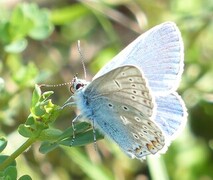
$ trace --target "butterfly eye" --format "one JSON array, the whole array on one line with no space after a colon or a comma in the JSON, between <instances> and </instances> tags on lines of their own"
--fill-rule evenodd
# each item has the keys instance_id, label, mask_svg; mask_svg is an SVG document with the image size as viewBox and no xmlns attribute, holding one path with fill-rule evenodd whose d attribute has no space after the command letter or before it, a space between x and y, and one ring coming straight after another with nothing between
<instances>
[{"instance_id":1,"label":"butterfly eye","mask_svg":"<svg viewBox=\"0 0 213 180\"><path fill-rule=\"evenodd\" d=\"M70 88L70 91L74 94L76 90L81 89L79 88L84 87L84 84L83 83L79 83L75 85L74 83Z\"/></svg>"},{"instance_id":2,"label":"butterfly eye","mask_svg":"<svg viewBox=\"0 0 213 180\"><path fill-rule=\"evenodd\" d=\"M77 90L82 87L83 87L83 84L80 83L76 85L76 90Z\"/></svg>"}]
</instances>

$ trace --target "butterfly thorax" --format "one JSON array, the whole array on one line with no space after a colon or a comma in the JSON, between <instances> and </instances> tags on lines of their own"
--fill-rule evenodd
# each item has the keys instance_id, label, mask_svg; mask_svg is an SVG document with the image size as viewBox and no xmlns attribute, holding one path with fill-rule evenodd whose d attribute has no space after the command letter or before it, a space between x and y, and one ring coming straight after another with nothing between
<instances>
[{"instance_id":1,"label":"butterfly thorax","mask_svg":"<svg viewBox=\"0 0 213 180\"><path fill-rule=\"evenodd\" d=\"M86 88L86 87L91 83L83 79L79 79L75 76L72 81L72 86L70 87L71 91L72 92L74 93L73 97L76 104L81 113L81 114L85 119L86 120L90 119L90 117L92 114L92 112L89 106L89 100L87 96L86 96L84 92Z\"/></svg>"}]
</instances>

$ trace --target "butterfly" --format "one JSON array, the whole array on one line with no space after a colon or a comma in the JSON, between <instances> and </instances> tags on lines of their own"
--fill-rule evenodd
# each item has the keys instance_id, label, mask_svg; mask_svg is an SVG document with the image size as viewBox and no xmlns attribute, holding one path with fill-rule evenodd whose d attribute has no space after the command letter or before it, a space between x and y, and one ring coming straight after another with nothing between
<instances>
[{"instance_id":1,"label":"butterfly","mask_svg":"<svg viewBox=\"0 0 213 180\"><path fill-rule=\"evenodd\" d=\"M116 143L125 154L132 158L142 159L148 155L157 153L167 148L185 126L187 114L185 105L182 99L178 94L176 90L180 82L184 64L184 52L183 43L180 32L175 23L171 22L166 22L152 28L140 36L130 44L116 56L99 71L90 82L75 77L72 81L72 87L74 93L65 104L64 106L76 104L81 113L73 120L76 121L83 119L89 122L104 135Z\"/></svg>"}]
</instances>

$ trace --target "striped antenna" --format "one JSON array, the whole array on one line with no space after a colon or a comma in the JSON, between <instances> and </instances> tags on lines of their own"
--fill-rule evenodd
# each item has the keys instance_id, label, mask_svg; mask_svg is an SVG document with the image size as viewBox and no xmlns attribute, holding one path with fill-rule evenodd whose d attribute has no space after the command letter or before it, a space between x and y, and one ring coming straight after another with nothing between
<instances>
[{"instance_id":1,"label":"striped antenna","mask_svg":"<svg viewBox=\"0 0 213 180\"><path fill-rule=\"evenodd\" d=\"M59 87L63 86L72 85L72 82L65 82L67 83L55 84L41 84L38 86L43 87Z\"/></svg>"},{"instance_id":2,"label":"striped antenna","mask_svg":"<svg viewBox=\"0 0 213 180\"><path fill-rule=\"evenodd\" d=\"M86 80L86 70L84 62L84 58L80 47L80 40L78 40L77 46L79 54L80 54L81 58L81 62L83 67L84 72L84 76Z\"/></svg>"}]
</instances>

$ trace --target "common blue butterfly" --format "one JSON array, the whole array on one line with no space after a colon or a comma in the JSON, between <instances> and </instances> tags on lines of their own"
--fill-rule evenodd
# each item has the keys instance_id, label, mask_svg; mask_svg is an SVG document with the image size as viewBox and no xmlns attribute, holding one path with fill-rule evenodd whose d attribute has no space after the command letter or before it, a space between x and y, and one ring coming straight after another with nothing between
<instances>
[{"instance_id":1,"label":"common blue butterfly","mask_svg":"<svg viewBox=\"0 0 213 180\"><path fill-rule=\"evenodd\" d=\"M74 93L65 104L64 107L75 104L81 113L74 121L81 119L88 121L97 129L113 141L129 156L133 158L141 159L150 154L154 154L163 149L166 149L171 142L183 128L186 123L187 112L183 101L176 91L180 81L183 70L184 53L183 42L179 31L176 25L172 22L166 22L154 27L140 36L124 49L100 70L95 76L91 82L87 82L76 77L72 80L72 86Z\"/></svg>"}]
</instances>

